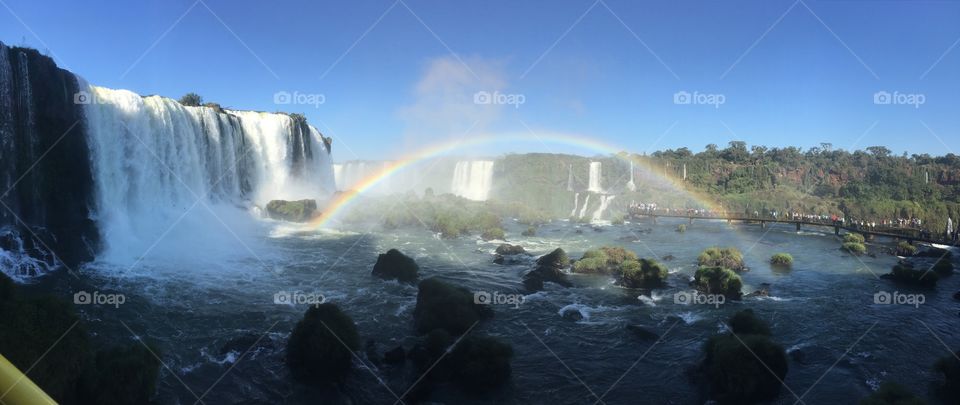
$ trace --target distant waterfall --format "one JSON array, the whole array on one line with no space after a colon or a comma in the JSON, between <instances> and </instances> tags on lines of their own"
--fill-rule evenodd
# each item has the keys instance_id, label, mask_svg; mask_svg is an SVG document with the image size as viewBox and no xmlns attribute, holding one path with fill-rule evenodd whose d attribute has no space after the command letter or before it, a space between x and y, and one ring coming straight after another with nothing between
<instances>
[{"instance_id":1,"label":"distant waterfall","mask_svg":"<svg viewBox=\"0 0 960 405\"><path fill-rule=\"evenodd\" d=\"M377 168L375 163L370 163L363 161L351 161L334 165L335 181L337 189L342 191L351 190L362 180L373 173Z\"/></svg>"},{"instance_id":2,"label":"distant waterfall","mask_svg":"<svg viewBox=\"0 0 960 405\"><path fill-rule=\"evenodd\" d=\"M634 182L634 166L632 161L630 161L629 166L629 181L627 182L626 187L629 191L634 191L636 190L636 186Z\"/></svg>"},{"instance_id":3,"label":"distant waterfall","mask_svg":"<svg viewBox=\"0 0 960 405\"><path fill-rule=\"evenodd\" d=\"M589 164L588 187L588 191L598 193L602 193L601 182L601 162L590 162Z\"/></svg>"},{"instance_id":4,"label":"distant waterfall","mask_svg":"<svg viewBox=\"0 0 960 405\"><path fill-rule=\"evenodd\" d=\"M483 201L487 199L492 185L493 177L493 161L458 161L455 167L451 188L453 194L472 200Z\"/></svg>"},{"instance_id":5,"label":"distant waterfall","mask_svg":"<svg viewBox=\"0 0 960 405\"><path fill-rule=\"evenodd\" d=\"M592 221L596 221L600 220L604 212L608 207L612 201L616 197L613 195L608 196L602 195L599 207L592 215Z\"/></svg>"},{"instance_id":6,"label":"distant waterfall","mask_svg":"<svg viewBox=\"0 0 960 405\"><path fill-rule=\"evenodd\" d=\"M568 165L568 176L567 187L567 191L574 191L574 178L572 169L572 165Z\"/></svg>"},{"instance_id":7,"label":"distant waterfall","mask_svg":"<svg viewBox=\"0 0 960 405\"><path fill-rule=\"evenodd\" d=\"M576 215L579 205L578 199L580 194L575 192L574 197L574 206L570 214L570 218L571 217L577 216Z\"/></svg>"},{"instance_id":8,"label":"distant waterfall","mask_svg":"<svg viewBox=\"0 0 960 405\"><path fill-rule=\"evenodd\" d=\"M587 194L583 205L578 215L578 218L582 218L585 216L587 208L588 208L591 194Z\"/></svg>"}]
</instances>

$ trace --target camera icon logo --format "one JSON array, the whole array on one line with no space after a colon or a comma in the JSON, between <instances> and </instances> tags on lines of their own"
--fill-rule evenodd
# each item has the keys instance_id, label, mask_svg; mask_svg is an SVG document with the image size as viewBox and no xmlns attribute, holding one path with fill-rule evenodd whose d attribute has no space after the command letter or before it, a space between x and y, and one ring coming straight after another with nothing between
<instances>
[{"instance_id":1,"label":"camera icon logo","mask_svg":"<svg viewBox=\"0 0 960 405\"><path fill-rule=\"evenodd\" d=\"M92 97L90 93L84 90L81 90L74 94L73 100L74 104L83 105L87 105L92 103Z\"/></svg>"},{"instance_id":2,"label":"camera icon logo","mask_svg":"<svg viewBox=\"0 0 960 405\"><path fill-rule=\"evenodd\" d=\"M688 305L693 302L693 295L688 292L679 292L674 294L674 304Z\"/></svg>"},{"instance_id":3,"label":"camera icon logo","mask_svg":"<svg viewBox=\"0 0 960 405\"><path fill-rule=\"evenodd\" d=\"M691 104L692 100L691 94L686 91L680 91L673 94L674 104Z\"/></svg>"},{"instance_id":4,"label":"camera icon logo","mask_svg":"<svg viewBox=\"0 0 960 405\"><path fill-rule=\"evenodd\" d=\"M280 291L274 294L274 303L276 304L287 305L292 304L292 293L285 291Z\"/></svg>"},{"instance_id":5,"label":"camera icon logo","mask_svg":"<svg viewBox=\"0 0 960 405\"><path fill-rule=\"evenodd\" d=\"M887 305L892 303L892 294L888 292L884 291L880 291L874 294L874 304Z\"/></svg>"},{"instance_id":6,"label":"camera icon logo","mask_svg":"<svg viewBox=\"0 0 960 405\"><path fill-rule=\"evenodd\" d=\"M474 94L473 98L475 104L491 104L493 100L492 96L489 92L485 91L479 91Z\"/></svg>"},{"instance_id":7,"label":"camera icon logo","mask_svg":"<svg viewBox=\"0 0 960 405\"><path fill-rule=\"evenodd\" d=\"M91 294L85 291L79 291L74 294L73 298L74 304L79 305L86 305L92 303L92 299Z\"/></svg>"},{"instance_id":8,"label":"camera icon logo","mask_svg":"<svg viewBox=\"0 0 960 405\"><path fill-rule=\"evenodd\" d=\"M874 104L882 105L891 104L892 100L891 94L886 91L881 91L874 93L873 98Z\"/></svg>"},{"instance_id":9,"label":"camera icon logo","mask_svg":"<svg viewBox=\"0 0 960 405\"><path fill-rule=\"evenodd\" d=\"M291 93L284 91L279 91L274 94L273 99L275 104L282 105L290 104L292 102L292 98Z\"/></svg>"},{"instance_id":10,"label":"camera icon logo","mask_svg":"<svg viewBox=\"0 0 960 405\"><path fill-rule=\"evenodd\" d=\"M488 305L492 303L492 297L490 293L485 291L476 291L474 294L474 303L482 305Z\"/></svg>"}]
</instances>

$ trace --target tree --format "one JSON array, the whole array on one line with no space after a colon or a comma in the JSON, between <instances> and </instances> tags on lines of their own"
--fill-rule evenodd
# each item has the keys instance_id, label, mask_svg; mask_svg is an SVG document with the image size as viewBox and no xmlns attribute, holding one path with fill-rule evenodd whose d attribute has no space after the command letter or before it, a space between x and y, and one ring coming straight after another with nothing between
<instances>
[{"instance_id":1,"label":"tree","mask_svg":"<svg viewBox=\"0 0 960 405\"><path fill-rule=\"evenodd\" d=\"M191 92L184 95L184 96L179 99L179 103L185 106L199 107L199 106L203 105L203 100L201 96L195 93Z\"/></svg>"}]
</instances>

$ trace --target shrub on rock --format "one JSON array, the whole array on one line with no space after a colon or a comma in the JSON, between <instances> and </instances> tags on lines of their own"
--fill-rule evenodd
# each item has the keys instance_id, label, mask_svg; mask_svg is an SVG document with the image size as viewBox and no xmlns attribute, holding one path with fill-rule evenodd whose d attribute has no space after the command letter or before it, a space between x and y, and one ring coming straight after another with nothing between
<instances>
[{"instance_id":1,"label":"shrub on rock","mask_svg":"<svg viewBox=\"0 0 960 405\"><path fill-rule=\"evenodd\" d=\"M729 269L720 267L701 267L695 272L694 283L695 287L701 292L705 294L716 294L723 295L728 299L738 299L741 297L742 281L739 275L735 272Z\"/></svg>"},{"instance_id":2,"label":"shrub on rock","mask_svg":"<svg viewBox=\"0 0 960 405\"><path fill-rule=\"evenodd\" d=\"M291 333L287 346L286 362L294 378L302 383L335 383L343 381L352 366L354 352L359 346L359 337L354 321L331 302L310 307L306 312L303 319L298 322Z\"/></svg>"},{"instance_id":3,"label":"shrub on rock","mask_svg":"<svg viewBox=\"0 0 960 405\"><path fill-rule=\"evenodd\" d=\"M898 243L896 250L896 254L899 256L912 256L916 254L918 249L913 245L906 241L902 241Z\"/></svg>"},{"instance_id":4,"label":"shrub on rock","mask_svg":"<svg viewBox=\"0 0 960 405\"><path fill-rule=\"evenodd\" d=\"M741 271L745 270L742 253L738 249L731 247L724 248L712 247L703 251L698 257L698 264L702 267L721 267L735 271Z\"/></svg>"},{"instance_id":5,"label":"shrub on rock","mask_svg":"<svg viewBox=\"0 0 960 405\"><path fill-rule=\"evenodd\" d=\"M413 283L418 277L419 267L413 258L407 256L396 249L390 249L385 253L379 255L372 271L373 275L387 280L396 279L402 282Z\"/></svg>"},{"instance_id":6,"label":"shrub on rock","mask_svg":"<svg viewBox=\"0 0 960 405\"><path fill-rule=\"evenodd\" d=\"M770 262L773 265L786 266L790 266L793 262L793 256L787 253L776 253L771 257Z\"/></svg>"},{"instance_id":7,"label":"shrub on rock","mask_svg":"<svg viewBox=\"0 0 960 405\"><path fill-rule=\"evenodd\" d=\"M752 403L775 399L779 393L788 369L787 355L783 347L771 340L769 336L762 334L738 333L725 333L710 338L704 346L705 356L701 366L706 378L710 397L722 404ZM741 332L751 332L756 330L769 332L769 328L759 327L757 321L752 313L747 315L741 315L739 320L731 319L731 324L737 324ZM744 330L744 320L748 320L746 330Z\"/></svg>"},{"instance_id":8,"label":"shrub on rock","mask_svg":"<svg viewBox=\"0 0 960 405\"><path fill-rule=\"evenodd\" d=\"M846 243L856 243L863 244L865 243L865 239L862 234L854 233L848 233L843 236L843 242Z\"/></svg>"},{"instance_id":9,"label":"shrub on rock","mask_svg":"<svg viewBox=\"0 0 960 405\"><path fill-rule=\"evenodd\" d=\"M83 399L90 404L116 404L121 405L128 404L133 405L149 403L150 398L156 390L157 380L161 363L150 350L138 343L125 347L117 347L105 350L97 353L94 368L85 378Z\"/></svg>"},{"instance_id":10,"label":"shrub on rock","mask_svg":"<svg viewBox=\"0 0 960 405\"><path fill-rule=\"evenodd\" d=\"M849 242L844 242L841 246L842 249L852 254L856 255L860 255L865 254L867 250L865 245L863 243Z\"/></svg>"},{"instance_id":11,"label":"shrub on rock","mask_svg":"<svg viewBox=\"0 0 960 405\"><path fill-rule=\"evenodd\" d=\"M676 232L680 233L684 233L686 231L687 225L685 224L679 224L676 229Z\"/></svg>"},{"instance_id":12,"label":"shrub on rock","mask_svg":"<svg viewBox=\"0 0 960 405\"><path fill-rule=\"evenodd\" d=\"M531 236L535 236L536 234L536 228L531 226L529 227L520 234L523 236L529 237Z\"/></svg>"},{"instance_id":13,"label":"shrub on rock","mask_svg":"<svg viewBox=\"0 0 960 405\"><path fill-rule=\"evenodd\" d=\"M481 237L484 241L497 240L505 240L505 231L501 228L488 228L482 232Z\"/></svg>"},{"instance_id":14,"label":"shrub on rock","mask_svg":"<svg viewBox=\"0 0 960 405\"><path fill-rule=\"evenodd\" d=\"M513 354L512 346L492 337L471 335L461 340L449 355L453 381L465 391L479 394L488 392L501 386L510 380L511 372L511 361Z\"/></svg>"},{"instance_id":15,"label":"shrub on rock","mask_svg":"<svg viewBox=\"0 0 960 405\"><path fill-rule=\"evenodd\" d=\"M629 260L622 263L619 283L624 287L633 288L647 288L658 287L664 285L668 275L668 271L667 267L651 259L641 259L639 260Z\"/></svg>"},{"instance_id":16,"label":"shrub on rock","mask_svg":"<svg viewBox=\"0 0 960 405\"><path fill-rule=\"evenodd\" d=\"M277 200L269 201L266 207L267 216L273 219L294 222L305 222L310 220L315 214L317 210L317 205L315 200L309 199L295 201Z\"/></svg>"},{"instance_id":17,"label":"shrub on rock","mask_svg":"<svg viewBox=\"0 0 960 405\"><path fill-rule=\"evenodd\" d=\"M464 288L455 286L435 278L429 278L420 282L416 306L413 313L416 332L420 334L425 334L436 329L442 329L453 335L460 335L469 329L472 325L481 320L491 317L493 313L489 307L475 302L474 294Z\"/></svg>"},{"instance_id":18,"label":"shrub on rock","mask_svg":"<svg viewBox=\"0 0 960 405\"><path fill-rule=\"evenodd\" d=\"M859 405L923 405L926 403L918 398L905 387L894 382L886 381L881 384L878 390L860 400Z\"/></svg>"},{"instance_id":19,"label":"shrub on rock","mask_svg":"<svg viewBox=\"0 0 960 405\"><path fill-rule=\"evenodd\" d=\"M580 260L574 263L573 272L589 274L620 274L622 265L628 261L637 261L638 258L636 254L621 247L610 247L606 246L598 249L594 249L586 251Z\"/></svg>"}]
</instances>

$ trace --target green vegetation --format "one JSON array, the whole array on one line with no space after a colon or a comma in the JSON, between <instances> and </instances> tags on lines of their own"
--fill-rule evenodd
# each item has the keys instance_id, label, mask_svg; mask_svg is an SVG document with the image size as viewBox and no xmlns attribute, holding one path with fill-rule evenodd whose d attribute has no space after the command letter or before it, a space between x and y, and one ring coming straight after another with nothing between
<instances>
[{"instance_id":1,"label":"green vegetation","mask_svg":"<svg viewBox=\"0 0 960 405\"><path fill-rule=\"evenodd\" d=\"M731 247L724 248L712 247L703 251L698 257L698 265L702 267L720 267L736 271L742 271L746 269L743 260L743 255L738 249Z\"/></svg>"},{"instance_id":2,"label":"green vegetation","mask_svg":"<svg viewBox=\"0 0 960 405\"><path fill-rule=\"evenodd\" d=\"M523 236L528 237L535 236L536 234L536 228L532 226L530 226L520 234Z\"/></svg>"},{"instance_id":3,"label":"green vegetation","mask_svg":"<svg viewBox=\"0 0 960 405\"><path fill-rule=\"evenodd\" d=\"M792 255L785 253L777 253L771 256L770 263L774 265L787 266L792 265L793 261Z\"/></svg>"},{"instance_id":4,"label":"green vegetation","mask_svg":"<svg viewBox=\"0 0 960 405\"><path fill-rule=\"evenodd\" d=\"M389 280L396 279L401 282L412 283L417 280L419 267L413 258L408 257L396 249L390 249L385 253L379 255L372 271L372 275Z\"/></svg>"},{"instance_id":5,"label":"green vegetation","mask_svg":"<svg viewBox=\"0 0 960 405\"><path fill-rule=\"evenodd\" d=\"M317 208L316 201L311 199L306 199L297 201L275 200L269 201L266 207L266 212L269 217L273 219L295 222L305 222L309 220L316 214Z\"/></svg>"},{"instance_id":6,"label":"green vegetation","mask_svg":"<svg viewBox=\"0 0 960 405\"><path fill-rule=\"evenodd\" d=\"M788 370L787 356L783 347L771 340L769 327L766 322L758 318L749 309L737 313L730 320L731 332L711 337L704 346L704 359L700 367L705 377L710 398L722 404L735 404L752 403L771 400L777 397Z\"/></svg>"},{"instance_id":7,"label":"green vegetation","mask_svg":"<svg viewBox=\"0 0 960 405\"><path fill-rule=\"evenodd\" d=\"M505 240L505 231L501 228L497 227L495 228L491 228L484 230L481 234L481 238L486 241L495 240Z\"/></svg>"},{"instance_id":8,"label":"green vegetation","mask_svg":"<svg viewBox=\"0 0 960 405\"><path fill-rule=\"evenodd\" d=\"M668 271L667 267L651 259L640 259L639 261L631 260L625 261L621 266L621 271L619 284L628 288L645 288L658 287L664 285L668 275Z\"/></svg>"},{"instance_id":9,"label":"green vegetation","mask_svg":"<svg viewBox=\"0 0 960 405\"><path fill-rule=\"evenodd\" d=\"M867 397L863 398L858 405L923 405L926 403L918 398L905 387L897 383L890 381L886 381L880 384L879 389Z\"/></svg>"},{"instance_id":10,"label":"green vegetation","mask_svg":"<svg viewBox=\"0 0 960 405\"><path fill-rule=\"evenodd\" d=\"M179 103L185 106L198 107L204 105L203 100L201 96L195 93L191 92L186 94L179 99Z\"/></svg>"},{"instance_id":11,"label":"green vegetation","mask_svg":"<svg viewBox=\"0 0 960 405\"><path fill-rule=\"evenodd\" d=\"M679 224L676 229L676 231L680 233L684 233L686 230L687 225L685 224Z\"/></svg>"},{"instance_id":12,"label":"green vegetation","mask_svg":"<svg viewBox=\"0 0 960 405\"><path fill-rule=\"evenodd\" d=\"M622 215L615 215L611 220L611 224L616 225L623 225L625 222L625 217Z\"/></svg>"},{"instance_id":13,"label":"green vegetation","mask_svg":"<svg viewBox=\"0 0 960 405\"><path fill-rule=\"evenodd\" d=\"M860 255L865 254L867 250L865 245L861 243L850 242L846 242L841 245L842 249L852 254L856 255Z\"/></svg>"},{"instance_id":14,"label":"green vegetation","mask_svg":"<svg viewBox=\"0 0 960 405\"><path fill-rule=\"evenodd\" d=\"M695 272L694 283L695 287L701 292L705 294L717 294L725 296L728 299L738 299L741 297L742 281L739 275L735 272L729 269L720 267L701 267Z\"/></svg>"},{"instance_id":15,"label":"green vegetation","mask_svg":"<svg viewBox=\"0 0 960 405\"><path fill-rule=\"evenodd\" d=\"M848 233L843 236L843 242L846 243L857 243L861 244L865 243L865 239L863 235L856 233Z\"/></svg>"},{"instance_id":16,"label":"green vegetation","mask_svg":"<svg viewBox=\"0 0 960 405\"><path fill-rule=\"evenodd\" d=\"M287 346L286 362L295 380L308 384L317 384L342 382L350 370L354 356L353 352L359 348L359 337L354 321L331 302L309 307L304 316L296 325L290 335Z\"/></svg>"},{"instance_id":17,"label":"green vegetation","mask_svg":"<svg viewBox=\"0 0 960 405\"><path fill-rule=\"evenodd\" d=\"M906 241L902 241L898 243L896 250L896 254L900 256L912 256L917 253L918 248Z\"/></svg>"},{"instance_id":18,"label":"green vegetation","mask_svg":"<svg viewBox=\"0 0 960 405\"><path fill-rule=\"evenodd\" d=\"M460 335L467 331L474 323L493 316L492 310L487 306L476 303L474 294L465 288L455 286L435 278L428 278L419 283L416 306L413 313L415 328L419 334L426 334L436 329L442 329L453 335Z\"/></svg>"}]
</instances>

